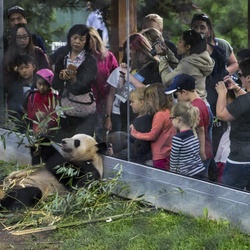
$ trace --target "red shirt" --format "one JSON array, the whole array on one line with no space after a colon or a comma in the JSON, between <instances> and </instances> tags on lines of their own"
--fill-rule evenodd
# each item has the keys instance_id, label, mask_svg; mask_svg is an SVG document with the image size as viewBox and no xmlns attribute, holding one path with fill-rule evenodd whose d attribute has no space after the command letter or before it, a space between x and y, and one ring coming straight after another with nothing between
<instances>
[{"instance_id":1,"label":"red shirt","mask_svg":"<svg viewBox=\"0 0 250 250\"><path fill-rule=\"evenodd\" d=\"M205 103L201 98L197 98L191 102L193 106L197 107L199 109L200 115L200 121L198 127L204 127L205 133L205 152L207 159L212 158L213 155L211 142L208 129L210 120L208 108Z\"/></svg>"}]
</instances>

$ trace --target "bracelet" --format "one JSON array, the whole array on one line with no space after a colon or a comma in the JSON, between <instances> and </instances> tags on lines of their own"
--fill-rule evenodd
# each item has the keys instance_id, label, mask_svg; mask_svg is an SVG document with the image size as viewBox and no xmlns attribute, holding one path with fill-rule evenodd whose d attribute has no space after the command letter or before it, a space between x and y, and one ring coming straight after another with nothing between
<instances>
[{"instance_id":1,"label":"bracelet","mask_svg":"<svg viewBox=\"0 0 250 250\"><path fill-rule=\"evenodd\" d=\"M241 89L242 88L238 88L236 91L234 88L234 92L236 92L236 93L240 91Z\"/></svg>"}]
</instances>

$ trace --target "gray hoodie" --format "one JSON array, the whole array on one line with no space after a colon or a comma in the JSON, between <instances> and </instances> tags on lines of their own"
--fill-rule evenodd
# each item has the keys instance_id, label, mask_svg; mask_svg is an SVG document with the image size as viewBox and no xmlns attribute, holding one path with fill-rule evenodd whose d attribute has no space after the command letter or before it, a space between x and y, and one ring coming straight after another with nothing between
<instances>
[{"instance_id":1,"label":"gray hoodie","mask_svg":"<svg viewBox=\"0 0 250 250\"><path fill-rule=\"evenodd\" d=\"M175 76L183 73L188 74L194 77L196 81L196 90L199 96L205 101L206 101L206 96L207 96L205 84L206 77L212 72L214 65L214 60L212 59L207 51L205 51L199 54L193 54L186 56L182 59L181 60L175 69L172 69L169 65L168 59L167 57L164 59L160 61L159 70L162 80L162 81L167 88L170 85L172 81Z\"/></svg>"}]
</instances>

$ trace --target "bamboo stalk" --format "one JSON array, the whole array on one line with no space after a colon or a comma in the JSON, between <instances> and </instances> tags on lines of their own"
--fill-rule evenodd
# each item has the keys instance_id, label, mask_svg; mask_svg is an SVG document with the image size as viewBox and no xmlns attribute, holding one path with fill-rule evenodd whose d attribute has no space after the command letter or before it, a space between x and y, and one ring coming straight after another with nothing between
<instances>
[{"instance_id":1,"label":"bamboo stalk","mask_svg":"<svg viewBox=\"0 0 250 250\"><path fill-rule=\"evenodd\" d=\"M33 229L29 229L20 231L19 230L10 232L13 236L14 235L18 236L27 234L36 233L42 232L55 230L57 229L69 227L82 225L90 223L93 223L105 221L115 220L126 216L130 216L155 210L155 208L146 208L148 209L140 210L135 212L127 213L120 214L107 217L97 218L99 219L87 220L79 221L65 224L50 226L37 228Z\"/></svg>"}]
</instances>

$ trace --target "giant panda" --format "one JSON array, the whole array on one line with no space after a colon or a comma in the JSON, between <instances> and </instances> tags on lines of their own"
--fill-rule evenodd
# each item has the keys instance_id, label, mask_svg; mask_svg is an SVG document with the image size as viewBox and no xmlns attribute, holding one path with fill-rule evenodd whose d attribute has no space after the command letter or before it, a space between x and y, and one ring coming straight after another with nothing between
<instances>
[{"instance_id":1,"label":"giant panda","mask_svg":"<svg viewBox=\"0 0 250 250\"><path fill-rule=\"evenodd\" d=\"M83 187L93 180L102 179L103 173L103 162L101 154L106 152L106 143L97 143L93 137L85 134L77 134L70 138L66 138L61 141L60 151L52 144L48 138L44 137L31 147L31 160L32 166L26 169L14 172L5 178L0 193L0 207L8 210L17 209L21 209L35 205L40 199L46 199L47 196L57 192L60 194L70 192L76 187ZM58 173L58 168L60 167L72 168L77 169L77 175L72 177L64 176ZM42 162L42 167L39 163Z\"/></svg>"}]
</instances>

